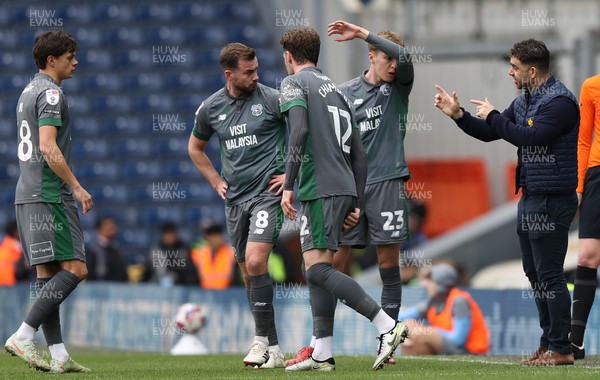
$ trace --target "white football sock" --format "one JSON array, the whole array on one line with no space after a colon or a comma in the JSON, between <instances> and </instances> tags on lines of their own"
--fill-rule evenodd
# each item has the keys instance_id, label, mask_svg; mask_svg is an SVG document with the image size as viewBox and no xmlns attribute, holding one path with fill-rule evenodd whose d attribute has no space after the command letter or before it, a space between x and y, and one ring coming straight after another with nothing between
<instances>
[{"instance_id":1,"label":"white football sock","mask_svg":"<svg viewBox=\"0 0 600 380\"><path fill-rule=\"evenodd\" d=\"M312 356L314 360L320 361L324 361L332 357L332 336L321 338L316 339L316 342Z\"/></svg>"},{"instance_id":2,"label":"white football sock","mask_svg":"<svg viewBox=\"0 0 600 380\"><path fill-rule=\"evenodd\" d=\"M394 328L396 322L385 312L381 309L376 315L372 322L378 330L379 334L383 334L387 333Z\"/></svg>"},{"instance_id":3,"label":"white football sock","mask_svg":"<svg viewBox=\"0 0 600 380\"><path fill-rule=\"evenodd\" d=\"M30 341L34 339L35 332L36 330L35 329L24 322L23 322L19 328L16 333L16 338L21 341Z\"/></svg>"},{"instance_id":4,"label":"white football sock","mask_svg":"<svg viewBox=\"0 0 600 380\"><path fill-rule=\"evenodd\" d=\"M316 343L316 339L317 339L314 335L312 337L311 336L310 347L314 348Z\"/></svg>"},{"instance_id":5,"label":"white football sock","mask_svg":"<svg viewBox=\"0 0 600 380\"><path fill-rule=\"evenodd\" d=\"M268 337L266 336L254 336L254 342L258 341L264 343L266 347L267 345L268 347Z\"/></svg>"},{"instance_id":6,"label":"white football sock","mask_svg":"<svg viewBox=\"0 0 600 380\"><path fill-rule=\"evenodd\" d=\"M65 343L59 343L57 344L49 345L48 347L52 358L57 360L61 362L65 362L69 359L69 355L64 344Z\"/></svg>"}]
</instances>

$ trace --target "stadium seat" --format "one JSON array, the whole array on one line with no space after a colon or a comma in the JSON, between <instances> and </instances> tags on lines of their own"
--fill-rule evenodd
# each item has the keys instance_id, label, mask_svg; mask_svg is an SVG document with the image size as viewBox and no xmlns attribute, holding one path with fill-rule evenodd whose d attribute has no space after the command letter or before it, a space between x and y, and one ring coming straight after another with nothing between
<instances>
[{"instance_id":1,"label":"stadium seat","mask_svg":"<svg viewBox=\"0 0 600 380\"><path fill-rule=\"evenodd\" d=\"M65 81L67 84L71 82L78 82L83 83L83 87L87 93L114 93L118 91L122 84L122 78L118 74L108 73L95 73L91 75L86 75L76 80L70 81Z\"/></svg>"},{"instance_id":2,"label":"stadium seat","mask_svg":"<svg viewBox=\"0 0 600 380\"><path fill-rule=\"evenodd\" d=\"M118 240L125 246L140 246L147 247L148 251L150 250L150 247L153 242L151 241L150 236L147 230L143 229L132 229L126 228L119 231L118 236Z\"/></svg>"},{"instance_id":3,"label":"stadium seat","mask_svg":"<svg viewBox=\"0 0 600 380\"><path fill-rule=\"evenodd\" d=\"M133 48L125 50L121 50L113 52L113 68L118 69L126 69L139 70L151 67L153 64L152 50L146 47L144 48Z\"/></svg>"},{"instance_id":4,"label":"stadium seat","mask_svg":"<svg viewBox=\"0 0 600 380\"><path fill-rule=\"evenodd\" d=\"M78 96L80 95L75 93L71 96L70 93L66 93L67 99L69 105L69 109L72 115L74 114L79 115L87 115L92 107L90 103L90 98L86 96ZM77 118L72 116L72 120L75 120Z\"/></svg>"},{"instance_id":5,"label":"stadium seat","mask_svg":"<svg viewBox=\"0 0 600 380\"><path fill-rule=\"evenodd\" d=\"M14 52L6 51L0 56L3 67L27 67L31 62L31 61L28 55L27 58L23 52Z\"/></svg>"},{"instance_id":6,"label":"stadium seat","mask_svg":"<svg viewBox=\"0 0 600 380\"><path fill-rule=\"evenodd\" d=\"M139 95L133 98L133 105L134 109L146 110L150 110L155 113L162 112L168 112L172 111L173 104L173 100L170 95L164 94L157 94L151 93L149 94Z\"/></svg>"},{"instance_id":7,"label":"stadium seat","mask_svg":"<svg viewBox=\"0 0 600 380\"><path fill-rule=\"evenodd\" d=\"M428 209L428 215L424 226L425 234L431 238L448 231L490 210L490 198L485 165L484 161L476 159L470 160L449 160L445 159L438 161L418 161L414 160L407 162L413 178L406 183L407 196L421 202L425 203ZM468 202L460 202L461 199L468 199Z\"/></svg>"},{"instance_id":8,"label":"stadium seat","mask_svg":"<svg viewBox=\"0 0 600 380\"><path fill-rule=\"evenodd\" d=\"M139 214L137 206L133 206L129 203L122 203L110 202L110 204L104 206L100 209L96 210L97 217L106 216L114 218L117 225L119 229L125 228L132 227L139 225Z\"/></svg>"},{"instance_id":9,"label":"stadium seat","mask_svg":"<svg viewBox=\"0 0 600 380\"><path fill-rule=\"evenodd\" d=\"M3 205L13 205L15 200L16 180L13 187L4 187L0 195L0 198Z\"/></svg>"},{"instance_id":10,"label":"stadium seat","mask_svg":"<svg viewBox=\"0 0 600 380\"><path fill-rule=\"evenodd\" d=\"M7 28L3 28L0 32L0 44L6 49L18 47L19 43L19 39L16 31ZM0 12L0 20L4 25L3 19L8 19L7 13Z\"/></svg>"},{"instance_id":11,"label":"stadium seat","mask_svg":"<svg viewBox=\"0 0 600 380\"><path fill-rule=\"evenodd\" d=\"M261 45L267 42L269 37L268 33L263 29L259 26L249 25L234 25L227 28L227 36L229 41L238 41L245 44L251 44L254 46Z\"/></svg>"},{"instance_id":12,"label":"stadium seat","mask_svg":"<svg viewBox=\"0 0 600 380\"><path fill-rule=\"evenodd\" d=\"M126 95L109 95L105 96L97 96L91 99L91 106L93 107L94 111L103 114L110 111L117 112L125 112L129 110L131 106L131 98Z\"/></svg>"},{"instance_id":13,"label":"stadium seat","mask_svg":"<svg viewBox=\"0 0 600 380\"><path fill-rule=\"evenodd\" d=\"M210 22L217 20L216 15L217 11L215 5L210 2L205 2L199 3L189 2L187 3L181 3L174 6L175 15L176 19L183 21L191 21L199 23L203 23Z\"/></svg>"},{"instance_id":14,"label":"stadium seat","mask_svg":"<svg viewBox=\"0 0 600 380\"><path fill-rule=\"evenodd\" d=\"M136 90L140 89L145 92L159 90L163 88L163 81L164 76L157 72L152 73L148 72L143 72L139 73L134 73L126 76L122 76L121 81L122 80L125 88L129 89Z\"/></svg>"},{"instance_id":15,"label":"stadium seat","mask_svg":"<svg viewBox=\"0 0 600 380\"><path fill-rule=\"evenodd\" d=\"M151 148L150 143L147 139L140 137L133 137L131 138L120 138L115 140L111 142L111 153L112 157L131 158L150 158L151 154Z\"/></svg>"},{"instance_id":16,"label":"stadium seat","mask_svg":"<svg viewBox=\"0 0 600 380\"><path fill-rule=\"evenodd\" d=\"M196 44L203 45L206 47L211 46L220 48L226 43L227 39L225 28L217 25L211 26L194 26L186 29L187 33L187 40L192 41Z\"/></svg>"},{"instance_id":17,"label":"stadium seat","mask_svg":"<svg viewBox=\"0 0 600 380\"><path fill-rule=\"evenodd\" d=\"M156 180L160 179L162 174L160 164L154 160L144 159L139 159L141 160L121 161L120 166L120 177L127 181ZM144 196L149 191L144 187L140 194L137 189L133 191L135 195L134 199L141 199L137 197L140 195Z\"/></svg>"},{"instance_id":18,"label":"stadium seat","mask_svg":"<svg viewBox=\"0 0 600 380\"><path fill-rule=\"evenodd\" d=\"M136 203L145 202L151 202L153 199L153 183L156 179L156 177L149 178L140 176L140 177L136 179L146 179L139 184L132 187L130 192L132 201L134 199ZM134 180L135 178L131 178Z\"/></svg>"},{"instance_id":19,"label":"stadium seat","mask_svg":"<svg viewBox=\"0 0 600 380\"><path fill-rule=\"evenodd\" d=\"M180 45L186 42L186 34L183 28L175 26L163 26L149 27L145 29L144 33L147 38L149 43L152 45L153 49L159 46L168 45L169 50L167 51L170 53L175 49L180 47Z\"/></svg>"},{"instance_id":20,"label":"stadium seat","mask_svg":"<svg viewBox=\"0 0 600 380\"><path fill-rule=\"evenodd\" d=\"M158 202L145 207L142 213L142 221L146 227L158 226L162 223L170 221L179 222L181 219L181 211L177 208L173 207L168 203L173 201L166 202L164 206L157 206Z\"/></svg>"},{"instance_id":21,"label":"stadium seat","mask_svg":"<svg viewBox=\"0 0 600 380\"><path fill-rule=\"evenodd\" d=\"M92 10L93 18L98 23L115 21L113 22L130 22L133 18L133 12L131 8L125 4L103 3L98 3L93 6Z\"/></svg>"},{"instance_id":22,"label":"stadium seat","mask_svg":"<svg viewBox=\"0 0 600 380\"><path fill-rule=\"evenodd\" d=\"M75 175L86 183L93 181L111 183L117 179L118 175L118 171L117 164L113 162L95 161L88 161L88 162L77 164L75 167Z\"/></svg>"},{"instance_id":23,"label":"stadium seat","mask_svg":"<svg viewBox=\"0 0 600 380\"><path fill-rule=\"evenodd\" d=\"M101 125L99 120L95 117L89 116L83 116L72 120L71 127L72 125L72 136L76 141L77 144L79 139L96 137L104 129Z\"/></svg>"},{"instance_id":24,"label":"stadium seat","mask_svg":"<svg viewBox=\"0 0 600 380\"><path fill-rule=\"evenodd\" d=\"M6 140L0 140L0 157L4 162L8 162L12 161L17 162L17 146L18 148L17 139L17 127L15 126L11 128L1 128L10 131L10 136L6 136ZM2 125L7 125L6 123Z\"/></svg>"},{"instance_id":25,"label":"stadium seat","mask_svg":"<svg viewBox=\"0 0 600 380\"><path fill-rule=\"evenodd\" d=\"M30 77L23 75L0 75L0 90L4 92L11 93L18 97L18 96L29 82ZM15 103L16 101L19 99L15 99Z\"/></svg>"},{"instance_id":26,"label":"stadium seat","mask_svg":"<svg viewBox=\"0 0 600 380\"><path fill-rule=\"evenodd\" d=\"M171 161L166 164L166 173L168 178L179 179L188 179L199 178L199 173L197 169L193 163L188 159L184 159L176 161Z\"/></svg>"},{"instance_id":27,"label":"stadium seat","mask_svg":"<svg viewBox=\"0 0 600 380\"><path fill-rule=\"evenodd\" d=\"M153 152L159 155L170 156L175 156L183 158L187 157L188 136L187 135L180 137L161 138L154 143Z\"/></svg>"},{"instance_id":28,"label":"stadium seat","mask_svg":"<svg viewBox=\"0 0 600 380\"><path fill-rule=\"evenodd\" d=\"M140 4L134 7L134 13L136 20L140 20L148 22L166 21L170 21L173 17L174 12L172 6L167 3L162 4Z\"/></svg>"},{"instance_id":29,"label":"stadium seat","mask_svg":"<svg viewBox=\"0 0 600 380\"><path fill-rule=\"evenodd\" d=\"M103 38L105 43L109 45L117 45L121 47L128 46L137 46L141 45L144 41L144 35L142 31L139 27L133 26L119 26L117 27L111 27L104 29L103 34Z\"/></svg>"},{"instance_id":30,"label":"stadium seat","mask_svg":"<svg viewBox=\"0 0 600 380\"><path fill-rule=\"evenodd\" d=\"M108 201L123 202L127 201L128 197L127 187L124 185L111 185L106 184L102 185L97 185L90 187L89 191L95 201L101 202L104 201Z\"/></svg>"},{"instance_id":31,"label":"stadium seat","mask_svg":"<svg viewBox=\"0 0 600 380\"><path fill-rule=\"evenodd\" d=\"M93 21L93 14L92 10L89 5L81 2L76 5L69 4L66 9L66 16L71 22L71 19L74 23L78 23L84 26L89 26L88 22Z\"/></svg>"},{"instance_id":32,"label":"stadium seat","mask_svg":"<svg viewBox=\"0 0 600 380\"><path fill-rule=\"evenodd\" d=\"M19 164L15 153L15 155L8 164L6 163L0 166L0 181L9 180L15 180L19 177L20 173Z\"/></svg>"},{"instance_id":33,"label":"stadium seat","mask_svg":"<svg viewBox=\"0 0 600 380\"><path fill-rule=\"evenodd\" d=\"M108 144L106 140L97 139L84 139L77 141L77 143L72 145L72 154L74 158L78 157L82 157L87 159L92 158L105 158L109 157L108 152Z\"/></svg>"},{"instance_id":34,"label":"stadium seat","mask_svg":"<svg viewBox=\"0 0 600 380\"><path fill-rule=\"evenodd\" d=\"M111 136L129 136L133 137L147 134L150 129L148 126L150 122L150 117L143 119L139 116L118 116L116 117L111 117L103 120L101 124L103 131Z\"/></svg>"},{"instance_id":35,"label":"stadium seat","mask_svg":"<svg viewBox=\"0 0 600 380\"><path fill-rule=\"evenodd\" d=\"M100 47L98 46L103 46L103 38L102 34L101 29L97 28L92 28L88 26L78 28L73 34L77 41L79 45L87 47L85 49ZM76 57L79 58L79 55ZM72 9L73 7L69 7Z\"/></svg>"}]
</instances>

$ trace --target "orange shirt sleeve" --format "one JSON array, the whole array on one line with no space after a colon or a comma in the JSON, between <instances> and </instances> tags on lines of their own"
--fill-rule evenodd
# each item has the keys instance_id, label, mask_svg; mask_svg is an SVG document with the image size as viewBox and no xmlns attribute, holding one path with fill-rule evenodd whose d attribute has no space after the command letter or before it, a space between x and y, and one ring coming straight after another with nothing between
<instances>
[{"instance_id":1,"label":"orange shirt sleeve","mask_svg":"<svg viewBox=\"0 0 600 380\"><path fill-rule=\"evenodd\" d=\"M594 77L586 80L582 87L580 95L580 124L578 138L578 183L577 192L583 192L584 188L584 183L590 159L590 153L593 135L595 116L595 111L594 100L589 89L592 79L596 79L596 81L600 78Z\"/></svg>"}]
</instances>

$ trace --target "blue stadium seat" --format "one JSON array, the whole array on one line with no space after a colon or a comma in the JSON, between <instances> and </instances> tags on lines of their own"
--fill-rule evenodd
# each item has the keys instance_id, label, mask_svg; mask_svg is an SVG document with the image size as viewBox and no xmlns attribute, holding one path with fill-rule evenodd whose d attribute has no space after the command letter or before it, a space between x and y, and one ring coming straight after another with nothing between
<instances>
[{"instance_id":1,"label":"blue stadium seat","mask_svg":"<svg viewBox=\"0 0 600 380\"><path fill-rule=\"evenodd\" d=\"M94 200L100 202L105 201L126 202L128 199L128 194L126 185L102 184L104 185L95 185L90 188L89 191L92 196Z\"/></svg>"},{"instance_id":2,"label":"blue stadium seat","mask_svg":"<svg viewBox=\"0 0 600 380\"><path fill-rule=\"evenodd\" d=\"M65 83L76 82L82 83L82 86L87 93L113 93L118 91L121 86L122 79L120 75L116 74L106 73L92 73L94 74L82 76L81 78L76 78L73 80L65 81Z\"/></svg>"},{"instance_id":3,"label":"blue stadium seat","mask_svg":"<svg viewBox=\"0 0 600 380\"><path fill-rule=\"evenodd\" d=\"M12 93L14 98L16 96L15 103L18 99L18 96L29 82L31 76L23 75L14 74L10 75L0 75L0 90L7 93Z\"/></svg>"},{"instance_id":4,"label":"blue stadium seat","mask_svg":"<svg viewBox=\"0 0 600 380\"><path fill-rule=\"evenodd\" d=\"M174 207L168 204L174 202L164 202L165 205L161 205L157 202L154 204L147 206L143 209L141 218L144 225L148 227L153 226L157 226L162 223L170 221L177 222L181 222L181 212L178 207Z\"/></svg>"},{"instance_id":5,"label":"blue stadium seat","mask_svg":"<svg viewBox=\"0 0 600 380\"><path fill-rule=\"evenodd\" d=\"M84 159L99 158L106 159L110 157L109 154L109 150L107 141L102 139L91 138L89 139L83 139L79 140L72 145L72 154L74 158L86 158Z\"/></svg>"},{"instance_id":6,"label":"blue stadium seat","mask_svg":"<svg viewBox=\"0 0 600 380\"><path fill-rule=\"evenodd\" d=\"M134 8L134 12L136 19L148 22L165 21L170 21L173 17L174 13L173 6L167 3L161 4L139 4Z\"/></svg>"},{"instance_id":7,"label":"blue stadium seat","mask_svg":"<svg viewBox=\"0 0 600 380\"><path fill-rule=\"evenodd\" d=\"M77 53L78 68L85 67L93 68L94 72L102 70L107 70L112 66L111 58L111 54L109 50L104 50L90 49L92 50L82 51Z\"/></svg>"},{"instance_id":8,"label":"blue stadium seat","mask_svg":"<svg viewBox=\"0 0 600 380\"><path fill-rule=\"evenodd\" d=\"M220 198L216 192L209 183L204 180L199 174L195 176L192 172L192 175L188 178L185 179L189 181L195 179L198 181L194 182L184 182L180 184L180 188L186 193L186 199L193 202L203 202L218 201Z\"/></svg>"},{"instance_id":9,"label":"blue stadium seat","mask_svg":"<svg viewBox=\"0 0 600 380\"><path fill-rule=\"evenodd\" d=\"M164 76L157 72L144 72L140 73L134 73L129 75L125 75L121 76L121 80L123 83L125 88L133 90L137 90L140 89L146 93L149 91L154 91L162 89L163 87Z\"/></svg>"},{"instance_id":10,"label":"blue stadium seat","mask_svg":"<svg viewBox=\"0 0 600 380\"><path fill-rule=\"evenodd\" d=\"M26 56L24 52L20 52L16 51L12 52L8 51L4 51L1 56L1 61L4 68L12 67L21 69L27 67L33 63L32 59L29 54Z\"/></svg>"},{"instance_id":11,"label":"blue stadium seat","mask_svg":"<svg viewBox=\"0 0 600 380\"><path fill-rule=\"evenodd\" d=\"M86 4L81 2L76 5L68 5L66 9L66 13L68 20L69 18L69 23L73 22L75 24L80 24L83 26L89 26L88 22L93 21L93 13L91 8Z\"/></svg>"},{"instance_id":12,"label":"blue stadium seat","mask_svg":"<svg viewBox=\"0 0 600 380\"><path fill-rule=\"evenodd\" d=\"M205 81L202 73L196 72L178 72L176 73L168 74L164 76L164 87L174 92L178 90L188 90L195 88L201 88L205 85Z\"/></svg>"},{"instance_id":13,"label":"blue stadium seat","mask_svg":"<svg viewBox=\"0 0 600 380\"><path fill-rule=\"evenodd\" d=\"M21 29L18 36L19 40L19 45L22 46L27 46L32 47L37 36L37 35L41 34L43 30L42 30L38 28L32 28L28 29ZM29 19L28 19L23 22L29 22ZM24 21L19 21L22 22Z\"/></svg>"},{"instance_id":14,"label":"blue stadium seat","mask_svg":"<svg viewBox=\"0 0 600 380\"><path fill-rule=\"evenodd\" d=\"M115 95L111 94L106 96L97 96L91 99L91 105L94 111L101 114L105 113L109 111L118 112L126 112L130 110L131 99L130 96L124 94L122 95Z\"/></svg>"},{"instance_id":15,"label":"blue stadium seat","mask_svg":"<svg viewBox=\"0 0 600 380\"><path fill-rule=\"evenodd\" d=\"M8 12L10 19L10 23L14 25L29 25L29 21L31 14L29 11L30 7L28 5L21 3L22 4L16 3L11 3ZM35 7L31 7L32 10Z\"/></svg>"},{"instance_id":16,"label":"blue stadium seat","mask_svg":"<svg viewBox=\"0 0 600 380\"><path fill-rule=\"evenodd\" d=\"M133 138L118 139L111 142L111 153L112 157L133 158L139 157L144 158L146 157L151 158L151 148L150 144L148 140L142 137L131 137Z\"/></svg>"},{"instance_id":17,"label":"blue stadium seat","mask_svg":"<svg viewBox=\"0 0 600 380\"><path fill-rule=\"evenodd\" d=\"M134 15L132 10L129 6L124 4L104 3L99 3L94 5L92 9L93 19L97 22L117 21L124 22L128 22L132 20Z\"/></svg>"},{"instance_id":18,"label":"blue stadium seat","mask_svg":"<svg viewBox=\"0 0 600 380\"><path fill-rule=\"evenodd\" d=\"M190 3L184 3L178 4L174 6L175 15L178 20L192 20L196 23L211 22L217 19L216 16L217 13L216 6L210 2L206 2L198 3L188 2Z\"/></svg>"},{"instance_id":19,"label":"blue stadium seat","mask_svg":"<svg viewBox=\"0 0 600 380\"><path fill-rule=\"evenodd\" d=\"M144 34L140 28L136 26L121 26L117 27L111 27L104 29L103 34L103 38L106 44L110 45L125 46L138 46L142 44L144 40Z\"/></svg>"},{"instance_id":20,"label":"blue stadium seat","mask_svg":"<svg viewBox=\"0 0 600 380\"><path fill-rule=\"evenodd\" d=\"M137 160L121 162L120 167L120 177L126 180L134 181L145 180L157 180L161 178L161 167L157 161L145 159L146 160ZM136 200L142 198L151 199L151 193L145 185L144 187L136 187L133 193ZM137 198L139 194L140 198Z\"/></svg>"},{"instance_id":21,"label":"blue stadium seat","mask_svg":"<svg viewBox=\"0 0 600 380\"><path fill-rule=\"evenodd\" d=\"M169 112L173 110L173 100L171 95L164 94L157 94L139 95L133 98L133 108L137 110L141 110L150 111L154 113L165 112Z\"/></svg>"},{"instance_id":22,"label":"blue stadium seat","mask_svg":"<svg viewBox=\"0 0 600 380\"><path fill-rule=\"evenodd\" d=\"M185 38L186 36L183 28L175 26L162 26L152 27L147 27L144 33L147 37L149 42L153 45L153 49L154 48L161 45L170 44L176 44L174 45L167 45L173 49L179 48L182 43L185 43ZM172 54L173 50L169 50L168 53ZM166 54L166 52L162 50L162 54Z\"/></svg>"},{"instance_id":23,"label":"blue stadium seat","mask_svg":"<svg viewBox=\"0 0 600 380\"><path fill-rule=\"evenodd\" d=\"M117 164L113 162L91 161L75 165L75 175L85 181L83 182L96 181L104 181L104 183L111 183L117 179L118 175L118 171Z\"/></svg>"},{"instance_id":24,"label":"blue stadium seat","mask_svg":"<svg viewBox=\"0 0 600 380\"><path fill-rule=\"evenodd\" d=\"M73 34L77 41L79 46L85 47L86 50L100 46L103 46L103 39L101 29L97 28L92 28L87 25L77 29Z\"/></svg>"},{"instance_id":25,"label":"blue stadium seat","mask_svg":"<svg viewBox=\"0 0 600 380\"><path fill-rule=\"evenodd\" d=\"M113 54L113 68L129 68L133 69L138 70L151 67L153 65L153 61L152 50L149 48L131 48L131 49L119 51L115 51Z\"/></svg>"},{"instance_id":26,"label":"blue stadium seat","mask_svg":"<svg viewBox=\"0 0 600 380\"><path fill-rule=\"evenodd\" d=\"M195 62L197 66L203 66L211 68L209 69L214 69L219 67L220 52L220 48L210 48L198 50L195 56Z\"/></svg>"},{"instance_id":27,"label":"blue stadium seat","mask_svg":"<svg viewBox=\"0 0 600 380\"><path fill-rule=\"evenodd\" d=\"M6 136L9 138L6 140L0 140L0 157L3 161L2 167L5 168L4 162L8 162L12 161L17 162L17 152L18 148L17 137L17 129L15 125L12 129L12 136Z\"/></svg>"},{"instance_id":28,"label":"blue stadium seat","mask_svg":"<svg viewBox=\"0 0 600 380\"><path fill-rule=\"evenodd\" d=\"M1 193L0 194L0 199L3 205L13 205L15 200L15 196L16 180L13 187L8 187L8 186L3 188ZM14 210L13 208L13 212L14 214Z\"/></svg>"},{"instance_id":29,"label":"blue stadium seat","mask_svg":"<svg viewBox=\"0 0 600 380\"><path fill-rule=\"evenodd\" d=\"M67 93L67 99L69 106L70 111L73 119L77 118L72 115L84 115L89 113L91 108L90 99L86 96L82 96L82 94L74 93L71 96L71 93Z\"/></svg>"},{"instance_id":30,"label":"blue stadium seat","mask_svg":"<svg viewBox=\"0 0 600 380\"><path fill-rule=\"evenodd\" d=\"M14 125L14 120L9 120L8 118L0 119L0 142L6 142L6 140L14 140L13 144L17 144L16 140L17 132L17 128L15 124ZM2 109L0 107L0 113L2 113ZM0 152L0 156L3 154Z\"/></svg>"},{"instance_id":31,"label":"blue stadium seat","mask_svg":"<svg viewBox=\"0 0 600 380\"><path fill-rule=\"evenodd\" d=\"M233 25L227 28L227 36L229 41L235 41L254 46L265 44L268 41L269 37L268 33L262 28L260 26L248 25Z\"/></svg>"},{"instance_id":32,"label":"blue stadium seat","mask_svg":"<svg viewBox=\"0 0 600 380\"><path fill-rule=\"evenodd\" d=\"M131 229L127 228L119 231L118 235L118 239L120 243L124 246L134 246L147 247L148 252L153 241L151 241L149 232L145 229L137 228L133 228Z\"/></svg>"},{"instance_id":33,"label":"blue stadium seat","mask_svg":"<svg viewBox=\"0 0 600 380\"><path fill-rule=\"evenodd\" d=\"M194 164L189 159L185 159L187 157L182 157L184 159L175 161L171 161L166 164L166 174L168 178L179 179L188 179L199 178L200 174Z\"/></svg>"},{"instance_id":34,"label":"blue stadium seat","mask_svg":"<svg viewBox=\"0 0 600 380\"><path fill-rule=\"evenodd\" d=\"M72 132L73 137L76 145L80 139L85 138L89 138L94 137L100 134L100 131L104 129L100 124L99 120L95 117L91 116L82 116L71 120Z\"/></svg>"},{"instance_id":35,"label":"blue stadium seat","mask_svg":"<svg viewBox=\"0 0 600 380\"><path fill-rule=\"evenodd\" d=\"M156 177L151 178L145 178L144 182L139 184L132 187L130 192L132 200L135 200L136 203L145 202L151 202L153 199L153 182ZM140 179L144 179L141 176Z\"/></svg>"},{"instance_id":36,"label":"blue stadium seat","mask_svg":"<svg viewBox=\"0 0 600 380\"><path fill-rule=\"evenodd\" d=\"M187 28L187 41L193 41L195 44L205 46L221 47L225 44L227 40L227 36L224 27L219 26L215 25L209 26L195 26Z\"/></svg>"},{"instance_id":37,"label":"blue stadium seat","mask_svg":"<svg viewBox=\"0 0 600 380\"><path fill-rule=\"evenodd\" d=\"M175 109L183 115L189 118L191 124L189 124L189 129L191 132L195 118L195 111L199 108L200 104L208 98L212 94L208 93L200 93L198 94L188 95L184 95L176 97L175 102Z\"/></svg>"},{"instance_id":38,"label":"blue stadium seat","mask_svg":"<svg viewBox=\"0 0 600 380\"><path fill-rule=\"evenodd\" d=\"M162 138L158 140L154 143L153 152L158 155L172 156L187 157L188 135L177 138L175 137L166 138Z\"/></svg>"},{"instance_id":39,"label":"blue stadium seat","mask_svg":"<svg viewBox=\"0 0 600 380\"><path fill-rule=\"evenodd\" d=\"M141 116L119 116L105 119L102 123L103 130L110 134L111 136L116 135L137 136L141 134L147 134L150 130L149 125L151 121L142 119Z\"/></svg>"},{"instance_id":40,"label":"blue stadium seat","mask_svg":"<svg viewBox=\"0 0 600 380\"><path fill-rule=\"evenodd\" d=\"M5 49L18 47L19 43L18 33L14 30L11 30L7 28L3 28L0 32L0 43ZM7 13L1 12L0 19L7 15ZM8 19L8 17L5 18Z\"/></svg>"},{"instance_id":41,"label":"blue stadium seat","mask_svg":"<svg viewBox=\"0 0 600 380\"><path fill-rule=\"evenodd\" d=\"M255 21L259 16L257 10L252 2L240 2L242 3L237 3L231 6L227 11L230 12L233 19L238 20Z\"/></svg>"},{"instance_id":42,"label":"blue stadium seat","mask_svg":"<svg viewBox=\"0 0 600 380\"><path fill-rule=\"evenodd\" d=\"M13 160L14 163L5 164L0 166L0 180L15 180L15 184L20 174L19 164L18 163L16 157Z\"/></svg>"}]
</instances>

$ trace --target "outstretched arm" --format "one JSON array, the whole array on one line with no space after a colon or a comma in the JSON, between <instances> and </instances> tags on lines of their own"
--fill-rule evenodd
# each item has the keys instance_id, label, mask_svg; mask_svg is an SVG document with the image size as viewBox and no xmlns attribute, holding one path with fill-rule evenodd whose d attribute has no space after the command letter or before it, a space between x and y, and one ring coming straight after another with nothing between
<instances>
[{"instance_id":1,"label":"outstretched arm","mask_svg":"<svg viewBox=\"0 0 600 380\"><path fill-rule=\"evenodd\" d=\"M480 119L475 118L461 108L459 103L458 96L454 90L451 97L441 86L437 85L435 87L438 91L434 99L434 106L439 109L446 115L452 118L456 123L458 127L471 136L486 142L492 141L500 139L500 136L496 133L494 129L487 125L485 121Z\"/></svg>"}]
</instances>

